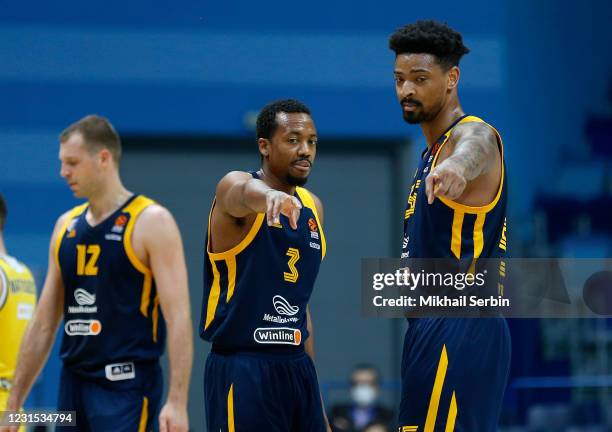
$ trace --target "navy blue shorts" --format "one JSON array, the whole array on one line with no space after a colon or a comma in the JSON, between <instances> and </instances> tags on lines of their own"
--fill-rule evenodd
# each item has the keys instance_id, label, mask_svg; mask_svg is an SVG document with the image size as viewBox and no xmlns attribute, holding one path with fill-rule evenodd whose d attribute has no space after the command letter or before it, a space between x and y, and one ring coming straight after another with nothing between
<instances>
[{"instance_id":1,"label":"navy blue shorts","mask_svg":"<svg viewBox=\"0 0 612 432\"><path fill-rule=\"evenodd\" d=\"M214 350L208 357L206 362L204 382L207 430L217 432L262 432L326 432L320 392L314 365L309 356L303 352L284 354L265 354L257 352L223 353Z\"/></svg>"},{"instance_id":2,"label":"navy blue shorts","mask_svg":"<svg viewBox=\"0 0 612 432\"><path fill-rule=\"evenodd\" d=\"M488 432L496 430L508 376L511 350L510 335L506 321L501 318L426 318L411 320L404 341L401 376L402 380L402 389L399 418L399 432L429 431Z\"/></svg>"},{"instance_id":3,"label":"navy blue shorts","mask_svg":"<svg viewBox=\"0 0 612 432\"><path fill-rule=\"evenodd\" d=\"M134 378L117 381L110 381L105 378L89 378L76 374L66 367L62 368L58 401L58 410L67 411L76 411L76 427L57 427L56 431L103 432L127 432L158 431L158 418L163 388L163 380L159 364L150 365L136 365Z\"/></svg>"}]
</instances>

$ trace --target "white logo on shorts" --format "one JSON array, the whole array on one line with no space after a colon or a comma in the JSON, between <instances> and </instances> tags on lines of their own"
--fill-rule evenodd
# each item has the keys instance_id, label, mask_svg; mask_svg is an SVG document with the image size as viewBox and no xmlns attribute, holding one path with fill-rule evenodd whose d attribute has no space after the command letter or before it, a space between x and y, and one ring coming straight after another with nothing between
<instances>
[{"instance_id":1,"label":"white logo on shorts","mask_svg":"<svg viewBox=\"0 0 612 432\"><path fill-rule=\"evenodd\" d=\"M105 366L105 374L107 379L111 381L117 381L131 379L135 379L135 367L133 362L126 363L122 363L110 364Z\"/></svg>"}]
</instances>

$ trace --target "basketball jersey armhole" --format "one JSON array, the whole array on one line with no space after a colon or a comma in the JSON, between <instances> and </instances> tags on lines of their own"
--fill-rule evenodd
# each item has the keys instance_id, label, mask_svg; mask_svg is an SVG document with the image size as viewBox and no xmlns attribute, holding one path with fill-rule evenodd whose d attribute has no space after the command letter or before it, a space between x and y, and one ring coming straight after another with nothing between
<instances>
[{"instance_id":1,"label":"basketball jersey armhole","mask_svg":"<svg viewBox=\"0 0 612 432\"><path fill-rule=\"evenodd\" d=\"M132 237L133 231L138 217L146 208L155 203L154 201L143 196L138 196L127 205L123 210L124 213L128 213L130 217L126 225L123 241L126 254L133 267L143 274L147 275L151 275L151 269L138 258L133 248Z\"/></svg>"},{"instance_id":2,"label":"basketball jersey armhole","mask_svg":"<svg viewBox=\"0 0 612 432\"><path fill-rule=\"evenodd\" d=\"M500 149L501 165L501 177L499 186L495 197L489 204L482 206L471 206L455 202L455 201L442 197L437 197L440 201L448 207L454 210L469 214L481 214L490 212L498 203L502 193L504 185L505 170L503 142L499 133L495 128L481 119L475 116L467 116L457 123L458 124L473 122L483 123L490 127L495 132ZM444 146L450 138L453 129L451 129L436 153L433 160L431 170L436 167L437 160Z\"/></svg>"},{"instance_id":3,"label":"basketball jersey armhole","mask_svg":"<svg viewBox=\"0 0 612 432\"><path fill-rule=\"evenodd\" d=\"M210 246L212 234L212 226L211 228L212 214L216 201L216 197L212 203L210 212L209 212L207 236L206 251L211 261L223 260L234 257L244 250L253 240L259 231L263 223L265 217L265 213L257 213L256 217L251 227L245 237L236 245L224 252L213 252L210 250Z\"/></svg>"},{"instance_id":4,"label":"basketball jersey armhole","mask_svg":"<svg viewBox=\"0 0 612 432\"><path fill-rule=\"evenodd\" d=\"M318 213L315 202L312 196L308 190L304 188L300 187L296 187L296 191L304 205L312 211L315 217L320 232L321 250L321 259L322 261L326 254L326 243L323 226L322 225L319 218Z\"/></svg>"}]
</instances>

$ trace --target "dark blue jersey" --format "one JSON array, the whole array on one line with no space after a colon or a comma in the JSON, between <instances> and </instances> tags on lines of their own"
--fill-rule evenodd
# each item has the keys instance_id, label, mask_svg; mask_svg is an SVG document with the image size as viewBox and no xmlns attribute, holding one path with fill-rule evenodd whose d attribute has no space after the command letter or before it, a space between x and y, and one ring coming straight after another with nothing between
<instances>
[{"instance_id":1,"label":"dark blue jersey","mask_svg":"<svg viewBox=\"0 0 612 432\"><path fill-rule=\"evenodd\" d=\"M473 262L479 258L502 258L506 251L506 221L507 189L506 174L501 137L495 129L502 160L502 178L496 195L492 202L487 205L479 207L467 206L438 196L432 204L428 204L425 189L425 180L428 174L436 165L437 159L443 147L449 139L453 129L458 124L472 122L484 122L479 118L472 116L464 116L458 120L430 147L424 151L411 188L404 217L404 235L402 249L402 258L456 258L466 262Z\"/></svg>"},{"instance_id":2,"label":"dark blue jersey","mask_svg":"<svg viewBox=\"0 0 612 432\"><path fill-rule=\"evenodd\" d=\"M202 338L213 343L218 349L241 350L283 351L300 348L308 336L306 310L320 265L326 251L325 239L313 198L306 189L297 187L295 195L303 205L296 230L291 229L287 218L281 214L279 225L268 226L265 220L265 213L259 213L246 237L237 245L226 252L214 253L210 250L211 235L209 217L208 241L204 267L204 293L200 327L200 334Z\"/></svg>"},{"instance_id":3,"label":"dark blue jersey","mask_svg":"<svg viewBox=\"0 0 612 432\"><path fill-rule=\"evenodd\" d=\"M64 332L60 355L66 366L76 373L89 376L109 376L106 366L121 362L144 362L157 360L164 350L165 338L164 321L159 308L159 300L151 270L140 261L133 251L131 236L138 215L154 201L140 195L134 195L124 205L98 225L91 227L86 219L87 203L74 208L69 214L56 243L56 256L64 286Z\"/></svg>"}]
</instances>

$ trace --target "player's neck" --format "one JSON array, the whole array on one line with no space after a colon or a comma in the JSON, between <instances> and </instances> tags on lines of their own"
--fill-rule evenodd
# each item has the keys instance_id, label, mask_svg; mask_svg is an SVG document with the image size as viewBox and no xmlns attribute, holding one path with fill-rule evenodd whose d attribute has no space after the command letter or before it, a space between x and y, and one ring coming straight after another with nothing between
<instances>
[{"instance_id":1,"label":"player's neck","mask_svg":"<svg viewBox=\"0 0 612 432\"><path fill-rule=\"evenodd\" d=\"M457 100L456 102L441 110L439 114L435 118L430 121L422 123L421 126L422 130L427 142L428 147L433 146L443 133L459 118L465 114Z\"/></svg>"},{"instance_id":2,"label":"player's neck","mask_svg":"<svg viewBox=\"0 0 612 432\"><path fill-rule=\"evenodd\" d=\"M0 232L0 256L4 255L8 255L5 245L3 237L3 236Z\"/></svg>"},{"instance_id":3,"label":"player's neck","mask_svg":"<svg viewBox=\"0 0 612 432\"><path fill-rule=\"evenodd\" d=\"M295 195L295 186L289 185L278 178L272 174L268 167L262 167L258 172L260 179L270 187L277 190L284 192L290 195Z\"/></svg>"},{"instance_id":4,"label":"player's neck","mask_svg":"<svg viewBox=\"0 0 612 432\"><path fill-rule=\"evenodd\" d=\"M88 211L94 222L99 222L114 212L124 204L133 194L124 187L118 176L117 176L101 186L100 190L98 190L96 194L88 199L89 205Z\"/></svg>"}]
</instances>

